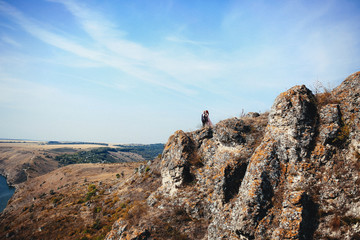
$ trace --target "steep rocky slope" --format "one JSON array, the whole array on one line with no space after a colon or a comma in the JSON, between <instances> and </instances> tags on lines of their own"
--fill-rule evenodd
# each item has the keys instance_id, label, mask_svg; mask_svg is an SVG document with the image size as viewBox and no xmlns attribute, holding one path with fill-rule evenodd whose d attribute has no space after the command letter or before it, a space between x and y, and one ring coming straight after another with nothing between
<instances>
[{"instance_id":1,"label":"steep rocky slope","mask_svg":"<svg viewBox=\"0 0 360 240\"><path fill-rule=\"evenodd\" d=\"M150 169L146 175L144 165L133 162L131 163L97 164L75 164L60 168L41 176L36 177L18 185L15 193L5 210L0 214L0 239L103 239L116 219L127 214L128 210L140 201L148 197L159 185L159 176L151 170L153 177L149 177ZM143 169L141 172L133 173L135 168Z\"/></svg>"},{"instance_id":2,"label":"steep rocky slope","mask_svg":"<svg viewBox=\"0 0 360 240\"><path fill-rule=\"evenodd\" d=\"M57 162L53 159L49 157L50 155L38 150L33 148L15 146L12 146L16 144L8 144L0 142L0 174L6 177L9 184L14 185L18 184L27 180L28 179L47 173L54 170L59 167Z\"/></svg>"},{"instance_id":3,"label":"steep rocky slope","mask_svg":"<svg viewBox=\"0 0 360 240\"><path fill-rule=\"evenodd\" d=\"M314 94L304 86L295 86L277 97L269 113L258 116L254 114L243 118L234 118L221 121L212 128L205 128L192 132L177 131L169 139L165 147L160 164L161 178L161 186L147 198L146 202L131 209L133 218L120 217L114 224L111 232L107 235L107 239L341 239L360 239L360 113L359 109L360 89L360 71L348 77L339 87L330 92Z\"/></svg>"}]
</instances>

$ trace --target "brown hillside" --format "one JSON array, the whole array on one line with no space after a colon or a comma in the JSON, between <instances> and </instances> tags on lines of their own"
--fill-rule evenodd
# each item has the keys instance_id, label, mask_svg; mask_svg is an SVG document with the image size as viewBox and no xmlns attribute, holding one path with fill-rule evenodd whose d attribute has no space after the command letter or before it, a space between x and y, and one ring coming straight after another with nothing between
<instances>
[{"instance_id":1,"label":"brown hillside","mask_svg":"<svg viewBox=\"0 0 360 240\"><path fill-rule=\"evenodd\" d=\"M138 163L120 163L116 164L76 164L57 169L49 173L29 180L17 186L17 191L0 217L0 239L103 239L116 219L126 214L131 207L147 197L159 186L154 182L154 188L147 186L155 180L147 175L151 173L155 176L154 169L150 170L150 166L146 167ZM134 171L141 166L141 174Z\"/></svg>"}]
</instances>

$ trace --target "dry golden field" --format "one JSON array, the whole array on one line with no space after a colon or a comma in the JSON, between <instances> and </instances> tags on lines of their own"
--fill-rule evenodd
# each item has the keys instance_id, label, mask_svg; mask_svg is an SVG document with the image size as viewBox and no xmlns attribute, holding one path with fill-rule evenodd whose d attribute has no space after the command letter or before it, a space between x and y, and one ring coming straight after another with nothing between
<instances>
[{"instance_id":1,"label":"dry golden field","mask_svg":"<svg viewBox=\"0 0 360 240\"><path fill-rule=\"evenodd\" d=\"M34 141L10 140L0 140L0 174L5 176L8 182L14 186L27 180L47 173L61 167L57 161L55 161L55 157L59 155L69 153L67 154L75 153L79 151L85 151L105 146L101 144L47 144L46 142ZM125 161L142 161L143 159L140 155L132 153L127 153L117 152L114 156ZM115 147L113 143L105 147Z\"/></svg>"}]
</instances>

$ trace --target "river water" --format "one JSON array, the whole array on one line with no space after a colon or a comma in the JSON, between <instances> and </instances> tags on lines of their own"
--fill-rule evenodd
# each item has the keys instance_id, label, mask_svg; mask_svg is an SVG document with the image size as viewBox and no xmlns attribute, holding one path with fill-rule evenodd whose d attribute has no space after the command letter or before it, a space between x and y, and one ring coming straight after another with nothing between
<instances>
[{"instance_id":1,"label":"river water","mask_svg":"<svg viewBox=\"0 0 360 240\"><path fill-rule=\"evenodd\" d=\"M5 208L9 199L11 198L15 191L15 188L11 187L9 187L6 181L6 178L0 175L0 212L2 212Z\"/></svg>"}]
</instances>

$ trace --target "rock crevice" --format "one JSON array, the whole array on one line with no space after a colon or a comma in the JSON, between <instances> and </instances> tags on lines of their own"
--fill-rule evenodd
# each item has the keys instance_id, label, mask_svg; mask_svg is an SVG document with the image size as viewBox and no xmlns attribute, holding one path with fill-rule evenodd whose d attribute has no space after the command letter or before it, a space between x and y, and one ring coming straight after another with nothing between
<instances>
[{"instance_id":1,"label":"rock crevice","mask_svg":"<svg viewBox=\"0 0 360 240\"><path fill-rule=\"evenodd\" d=\"M206 232L202 239L360 239L360 216L359 212L360 190L360 109L359 105L360 87L360 71L350 76L338 87L331 92L324 95L314 95L306 86L295 86L277 97L269 114L251 114L241 118L233 118L221 121L212 128L205 128L192 132L177 131L169 140L162 155L161 164L162 185L149 198L152 202L151 206L158 209L168 209L180 206L184 207L184 211L195 221L207 219ZM154 200L155 196L162 196L162 199Z\"/></svg>"}]
</instances>

